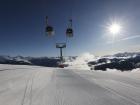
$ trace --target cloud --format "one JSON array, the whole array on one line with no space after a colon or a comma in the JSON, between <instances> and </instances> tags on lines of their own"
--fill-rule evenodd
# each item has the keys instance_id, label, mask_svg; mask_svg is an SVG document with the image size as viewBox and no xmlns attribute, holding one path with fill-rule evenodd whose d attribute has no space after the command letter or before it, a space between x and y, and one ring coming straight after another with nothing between
<instances>
[{"instance_id":1,"label":"cloud","mask_svg":"<svg viewBox=\"0 0 140 105\"><path fill-rule=\"evenodd\" d=\"M67 61L64 63L69 65L69 68L73 68L76 69L74 68L78 69L82 69L89 70L90 69L88 65L86 64L90 61L91 61L95 60L95 56L92 54L87 52L85 53L84 53L79 56L73 61L71 62Z\"/></svg>"},{"instance_id":2,"label":"cloud","mask_svg":"<svg viewBox=\"0 0 140 105\"><path fill-rule=\"evenodd\" d=\"M133 39L140 38L140 35L137 35L128 37L118 40L113 41L109 41L106 43L110 44L122 41L130 40Z\"/></svg>"}]
</instances>

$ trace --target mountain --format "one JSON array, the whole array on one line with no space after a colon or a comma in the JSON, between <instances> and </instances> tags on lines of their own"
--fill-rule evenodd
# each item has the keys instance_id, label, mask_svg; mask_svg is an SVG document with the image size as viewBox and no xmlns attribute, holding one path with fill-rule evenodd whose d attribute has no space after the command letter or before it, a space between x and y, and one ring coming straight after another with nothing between
<instances>
[{"instance_id":1,"label":"mountain","mask_svg":"<svg viewBox=\"0 0 140 105\"><path fill-rule=\"evenodd\" d=\"M140 56L140 52L125 52L123 53L119 53L112 55L115 57L128 57L126 58L131 57Z\"/></svg>"},{"instance_id":2,"label":"mountain","mask_svg":"<svg viewBox=\"0 0 140 105\"><path fill-rule=\"evenodd\" d=\"M51 58L47 57L29 57L15 56L17 57L3 56L1 54L0 59L0 64L9 64L24 65L33 65L42 66L53 67L57 67L58 66L58 62L61 61L56 57L49 57Z\"/></svg>"},{"instance_id":3,"label":"mountain","mask_svg":"<svg viewBox=\"0 0 140 105\"><path fill-rule=\"evenodd\" d=\"M26 65L30 65L31 64L28 60L24 59L24 57L19 56L15 57L5 56L0 56L0 64L17 64Z\"/></svg>"},{"instance_id":4,"label":"mountain","mask_svg":"<svg viewBox=\"0 0 140 105\"><path fill-rule=\"evenodd\" d=\"M90 62L88 62L88 64L91 68L92 69L97 70L101 70L106 71L108 69L115 69L123 71L128 71L133 69L140 68L140 53L138 52L134 53L136 52L130 53L126 52L124 53L120 53L112 55L104 56L100 58Z\"/></svg>"},{"instance_id":5,"label":"mountain","mask_svg":"<svg viewBox=\"0 0 140 105\"><path fill-rule=\"evenodd\" d=\"M103 56L101 57L97 57L92 54L88 53L83 54L79 56L71 56L65 57L65 61L64 64L70 68L79 69L88 69L101 70L106 71L108 69L115 69L123 71L126 71L131 70L136 68L140 68L140 53L138 52L128 53L130 52L123 52L125 53L120 53L112 55ZM0 64L8 64L25 65L35 65L39 66L54 67L58 67L60 61L58 57L28 57L18 56L14 57L8 56L2 56L1 54L0 59Z\"/></svg>"}]
</instances>

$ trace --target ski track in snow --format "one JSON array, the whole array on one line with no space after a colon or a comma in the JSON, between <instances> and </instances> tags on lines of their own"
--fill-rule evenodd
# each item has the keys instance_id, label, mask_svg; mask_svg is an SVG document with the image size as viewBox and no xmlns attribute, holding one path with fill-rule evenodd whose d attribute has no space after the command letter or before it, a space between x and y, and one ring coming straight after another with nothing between
<instances>
[{"instance_id":1,"label":"ski track in snow","mask_svg":"<svg viewBox=\"0 0 140 105\"><path fill-rule=\"evenodd\" d=\"M93 71L64 69L52 68L42 67L26 66L0 65L0 69L4 71L0 71L0 105L140 105L140 82L139 75L140 77L140 72L133 73L129 72L101 72Z\"/></svg>"}]
</instances>

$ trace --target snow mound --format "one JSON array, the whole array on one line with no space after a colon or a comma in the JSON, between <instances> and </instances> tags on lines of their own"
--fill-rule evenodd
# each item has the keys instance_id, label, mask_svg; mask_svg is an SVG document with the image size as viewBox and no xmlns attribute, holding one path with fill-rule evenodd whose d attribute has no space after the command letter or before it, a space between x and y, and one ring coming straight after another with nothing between
<instances>
[{"instance_id":1,"label":"snow mound","mask_svg":"<svg viewBox=\"0 0 140 105\"><path fill-rule=\"evenodd\" d=\"M140 74L140 68L135 68L137 69L134 69L130 72L139 72Z\"/></svg>"}]
</instances>

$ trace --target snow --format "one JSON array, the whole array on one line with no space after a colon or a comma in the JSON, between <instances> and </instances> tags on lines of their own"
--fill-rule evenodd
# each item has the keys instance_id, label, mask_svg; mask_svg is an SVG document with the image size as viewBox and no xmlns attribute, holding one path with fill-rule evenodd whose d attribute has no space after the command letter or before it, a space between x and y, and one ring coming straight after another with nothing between
<instances>
[{"instance_id":1,"label":"snow","mask_svg":"<svg viewBox=\"0 0 140 105\"><path fill-rule=\"evenodd\" d=\"M19 69L17 70L22 69L31 68L35 67L39 67L40 66L35 66L21 65L14 65L4 64L0 64L0 71L7 70L12 70Z\"/></svg>"},{"instance_id":2,"label":"snow","mask_svg":"<svg viewBox=\"0 0 140 105\"><path fill-rule=\"evenodd\" d=\"M137 69L134 69L130 72L139 72L140 74L140 68L135 68Z\"/></svg>"},{"instance_id":3,"label":"snow","mask_svg":"<svg viewBox=\"0 0 140 105\"><path fill-rule=\"evenodd\" d=\"M19 56L18 56L13 59L16 61L21 61L26 62L30 64L31 62L26 59L23 58Z\"/></svg>"},{"instance_id":4,"label":"snow","mask_svg":"<svg viewBox=\"0 0 140 105\"><path fill-rule=\"evenodd\" d=\"M52 68L35 66L15 65L2 65L1 63L0 68L0 105L55 105L140 105L140 74L139 69L137 69L132 72L120 72L113 70L116 72L110 72L109 70L104 72L103 71L77 70L68 69Z\"/></svg>"},{"instance_id":5,"label":"snow","mask_svg":"<svg viewBox=\"0 0 140 105\"><path fill-rule=\"evenodd\" d=\"M93 54L89 53L84 53L82 54L76 58L77 59L71 62L72 61L67 61L64 63L69 65L68 68L71 69L79 69L86 70L90 70L89 65L88 67L87 63L94 60L95 58L95 56Z\"/></svg>"}]
</instances>

